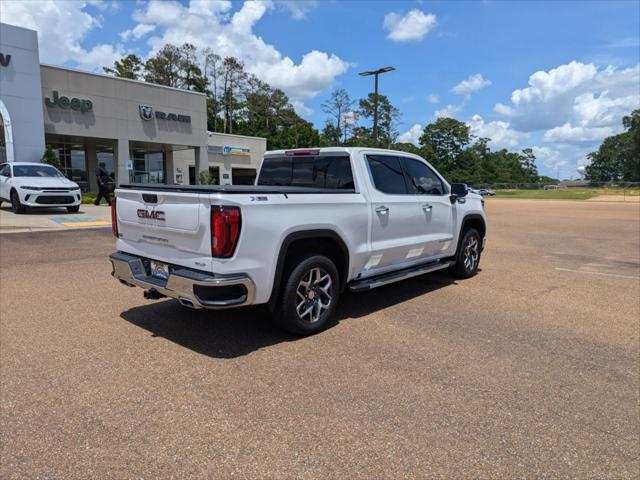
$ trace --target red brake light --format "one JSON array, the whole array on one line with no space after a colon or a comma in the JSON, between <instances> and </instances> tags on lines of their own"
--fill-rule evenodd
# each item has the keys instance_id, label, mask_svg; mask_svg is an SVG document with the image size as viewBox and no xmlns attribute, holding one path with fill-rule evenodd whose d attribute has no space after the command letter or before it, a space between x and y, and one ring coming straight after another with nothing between
<instances>
[{"instance_id":1,"label":"red brake light","mask_svg":"<svg viewBox=\"0 0 640 480\"><path fill-rule=\"evenodd\" d=\"M111 217L112 229L113 235L117 238L119 237L117 221L116 199L117 198L114 198L111 203Z\"/></svg>"},{"instance_id":2,"label":"red brake light","mask_svg":"<svg viewBox=\"0 0 640 480\"><path fill-rule=\"evenodd\" d=\"M286 150L285 153L286 156L318 156L320 153L320 149L296 149L294 150Z\"/></svg>"},{"instance_id":3,"label":"red brake light","mask_svg":"<svg viewBox=\"0 0 640 480\"><path fill-rule=\"evenodd\" d=\"M239 207L227 206L212 206L211 215L211 230L212 252L212 257L228 258L232 256L234 252L240 233L241 223L241 213Z\"/></svg>"}]
</instances>

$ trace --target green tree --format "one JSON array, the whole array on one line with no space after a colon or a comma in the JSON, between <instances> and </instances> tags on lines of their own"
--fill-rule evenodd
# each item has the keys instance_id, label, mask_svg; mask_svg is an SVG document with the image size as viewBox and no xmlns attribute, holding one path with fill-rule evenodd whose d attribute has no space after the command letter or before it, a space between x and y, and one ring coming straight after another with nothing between
<instances>
[{"instance_id":1,"label":"green tree","mask_svg":"<svg viewBox=\"0 0 640 480\"><path fill-rule=\"evenodd\" d=\"M335 146L340 144L341 138L341 133L339 129L331 122L327 122L324 127L321 133L321 146L325 147L330 146Z\"/></svg>"},{"instance_id":2,"label":"green tree","mask_svg":"<svg viewBox=\"0 0 640 480\"><path fill-rule=\"evenodd\" d=\"M436 121L426 126L419 140L420 145L423 147L423 152L429 161L439 170L444 174L450 174L459 168L458 163L464 150L469 144L471 140L470 127L465 123L452 118L438 118Z\"/></svg>"},{"instance_id":3,"label":"green tree","mask_svg":"<svg viewBox=\"0 0 640 480\"><path fill-rule=\"evenodd\" d=\"M144 79L146 82L178 88L180 88L181 83L180 76L183 61L181 52L178 46L170 44L166 44L152 57L147 60L144 67Z\"/></svg>"},{"instance_id":4,"label":"green tree","mask_svg":"<svg viewBox=\"0 0 640 480\"><path fill-rule=\"evenodd\" d=\"M412 143L404 142L402 143L396 143L392 144L389 148L395 150L402 151L418 155L421 155L422 151L421 153L421 149Z\"/></svg>"},{"instance_id":5,"label":"green tree","mask_svg":"<svg viewBox=\"0 0 640 480\"><path fill-rule=\"evenodd\" d=\"M120 60L114 62L113 68L107 67L103 67L104 72L111 74L117 77L137 80L141 77L144 66L141 59L136 54L130 54Z\"/></svg>"},{"instance_id":6,"label":"green tree","mask_svg":"<svg viewBox=\"0 0 640 480\"><path fill-rule=\"evenodd\" d=\"M345 89L337 89L332 91L329 99L322 103L322 111L330 117L326 121L325 131L330 125L332 134L330 145L339 145L346 142L347 129L347 125L349 121L348 115L352 113L354 102L350 97Z\"/></svg>"},{"instance_id":7,"label":"green tree","mask_svg":"<svg viewBox=\"0 0 640 480\"><path fill-rule=\"evenodd\" d=\"M605 138L598 150L587 155L591 162L586 168L587 177L593 180L599 181L622 180L636 182L640 181L640 110L635 110L628 116L623 117L623 125L626 131L620 134Z\"/></svg>"},{"instance_id":8,"label":"green tree","mask_svg":"<svg viewBox=\"0 0 640 480\"><path fill-rule=\"evenodd\" d=\"M171 44L167 44L161 48L158 52L145 63L144 68L144 80L151 83L201 92L205 92L207 87L208 82L197 63L198 53L197 48L191 44L186 43L179 47Z\"/></svg>"},{"instance_id":9,"label":"green tree","mask_svg":"<svg viewBox=\"0 0 640 480\"><path fill-rule=\"evenodd\" d=\"M400 116L400 111L392 105L387 96L378 94L378 145L387 149L396 140L398 133L396 126ZM369 93L366 99L359 99L359 108L358 113L361 118L367 119L373 122L374 113L375 97L374 93ZM358 135L362 135L367 131L371 132L370 139L365 142L368 146L374 146L376 142L373 139L373 133L371 128L366 130L359 130ZM356 132L354 127L354 137Z\"/></svg>"}]
</instances>

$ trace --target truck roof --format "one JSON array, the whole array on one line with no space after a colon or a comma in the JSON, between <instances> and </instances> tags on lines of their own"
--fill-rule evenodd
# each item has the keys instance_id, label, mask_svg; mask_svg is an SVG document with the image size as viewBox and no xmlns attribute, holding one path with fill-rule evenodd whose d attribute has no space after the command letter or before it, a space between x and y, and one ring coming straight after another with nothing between
<instances>
[{"instance_id":1,"label":"truck roof","mask_svg":"<svg viewBox=\"0 0 640 480\"><path fill-rule=\"evenodd\" d=\"M266 151L264 156L273 156L284 155L288 152L298 152L310 150L319 150L319 154L327 154L346 153L350 154L362 151L382 153L396 153L406 155L415 155L411 153L404 151L380 148L368 147L304 147L306 148L283 149Z\"/></svg>"}]
</instances>

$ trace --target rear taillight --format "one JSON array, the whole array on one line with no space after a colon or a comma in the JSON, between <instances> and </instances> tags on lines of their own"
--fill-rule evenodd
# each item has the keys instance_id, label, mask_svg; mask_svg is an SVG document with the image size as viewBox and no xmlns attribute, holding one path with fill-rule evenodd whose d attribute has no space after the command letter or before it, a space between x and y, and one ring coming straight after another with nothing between
<instances>
[{"instance_id":1,"label":"rear taillight","mask_svg":"<svg viewBox=\"0 0 640 480\"><path fill-rule=\"evenodd\" d=\"M228 258L233 255L240 234L241 222L241 213L239 207L227 206L212 206L211 215L211 227L212 257Z\"/></svg>"},{"instance_id":2,"label":"rear taillight","mask_svg":"<svg viewBox=\"0 0 640 480\"><path fill-rule=\"evenodd\" d=\"M118 238L119 236L118 232L117 217L116 203L116 199L114 198L111 203L111 214L112 232L114 236Z\"/></svg>"}]
</instances>

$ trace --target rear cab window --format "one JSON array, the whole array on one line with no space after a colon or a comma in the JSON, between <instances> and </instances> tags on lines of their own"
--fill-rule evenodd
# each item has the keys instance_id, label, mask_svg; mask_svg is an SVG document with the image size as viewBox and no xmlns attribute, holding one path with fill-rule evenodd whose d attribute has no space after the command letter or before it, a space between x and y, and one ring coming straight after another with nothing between
<instances>
[{"instance_id":1,"label":"rear cab window","mask_svg":"<svg viewBox=\"0 0 640 480\"><path fill-rule=\"evenodd\" d=\"M302 187L308 187L341 190L351 190L355 188L349 155L303 156L284 156L266 157L263 161L258 180L258 185Z\"/></svg>"}]
</instances>

